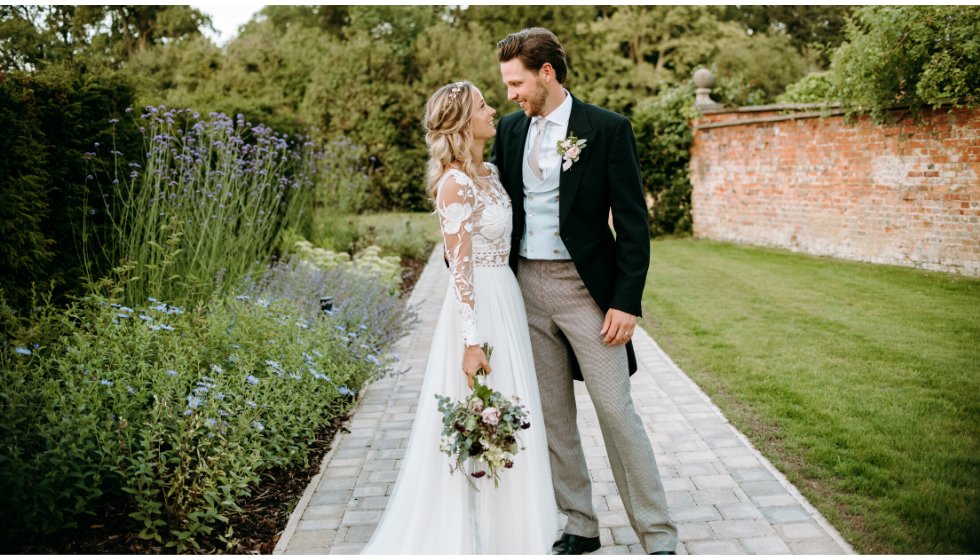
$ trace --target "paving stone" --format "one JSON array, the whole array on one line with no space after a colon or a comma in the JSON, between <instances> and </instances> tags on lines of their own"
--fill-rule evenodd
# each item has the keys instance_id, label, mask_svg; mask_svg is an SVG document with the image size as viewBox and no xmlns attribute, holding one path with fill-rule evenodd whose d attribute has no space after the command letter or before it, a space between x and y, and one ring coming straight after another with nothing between
<instances>
[{"instance_id":1,"label":"paving stone","mask_svg":"<svg viewBox=\"0 0 980 560\"><path fill-rule=\"evenodd\" d=\"M695 506L696 504L690 493L686 491L666 491L665 494L668 506L668 509L672 511L675 508L681 506Z\"/></svg>"},{"instance_id":2,"label":"paving stone","mask_svg":"<svg viewBox=\"0 0 980 560\"><path fill-rule=\"evenodd\" d=\"M717 537L711 527L707 522L695 522L693 523L677 523L678 539L683 542L698 540L716 540Z\"/></svg>"},{"instance_id":3,"label":"paving stone","mask_svg":"<svg viewBox=\"0 0 980 560\"><path fill-rule=\"evenodd\" d=\"M691 452L679 452L676 454L680 463L685 464L710 463L718 460L716 456L712 451L693 451Z\"/></svg>"},{"instance_id":4,"label":"paving stone","mask_svg":"<svg viewBox=\"0 0 980 560\"><path fill-rule=\"evenodd\" d=\"M323 492L340 491L344 490L349 491L353 488L357 478L329 478L323 477L320 481L319 485L317 487L317 492Z\"/></svg>"},{"instance_id":5,"label":"paving stone","mask_svg":"<svg viewBox=\"0 0 980 560\"><path fill-rule=\"evenodd\" d=\"M724 471L720 468L719 463L713 462L708 462L704 463L680 464L675 466L675 470L679 476L686 477L713 475L722 474Z\"/></svg>"},{"instance_id":6,"label":"paving stone","mask_svg":"<svg viewBox=\"0 0 980 560\"><path fill-rule=\"evenodd\" d=\"M737 482L728 474L723 474L719 475L714 475L692 476L691 479L698 489L727 488L736 486Z\"/></svg>"},{"instance_id":7,"label":"paving stone","mask_svg":"<svg viewBox=\"0 0 980 560\"><path fill-rule=\"evenodd\" d=\"M792 506L800 504L799 503L796 498L788 493L765 496L752 496L750 500L759 507Z\"/></svg>"},{"instance_id":8,"label":"paving stone","mask_svg":"<svg viewBox=\"0 0 980 560\"><path fill-rule=\"evenodd\" d=\"M352 510L348 510L345 514L340 524L346 526L363 525L377 525L383 513L382 509L376 510L366 510L360 511Z\"/></svg>"},{"instance_id":9,"label":"paving stone","mask_svg":"<svg viewBox=\"0 0 980 560\"><path fill-rule=\"evenodd\" d=\"M314 548L322 548L329 547L333 541L336 531L296 531L290 538L289 543L290 547L311 549Z\"/></svg>"},{"instance_id":10,"label":"paving stone","mask_svg":"<svg viewBox=\"0 0 980 560\"><path fill-rule=\"evenodd\" d=\"M699 505L693 506L678 507L669 512L672 520L676 523L701 521L701 522L718 520L723 519L721 515L713 505Z\"/></svg>"},{"instance_id":11,"label":"paving stone","mask_svg":"<svg viewBox=\"0 0 980 560\"><path fill-rule=\"evenodd\" d=\"M337 516L312 519L302 519L297 525L296 530L297 532L306 531L319 531L337 529L340 525L341 518L338 514Z\"/></svg>"},{"instance_id":12,"label":"paving stone","mask_svg":"<svg viewBox=\"0 0 980 560\"><path fill-rule=\"evenodd\" d=\"M691 494L695 501L699 505L715 505L741 503L742 501L735 493L734 489L707 489L703 490L692 491Z\"/></svg>"},{"instance_id":13,"label":"paving stone","mask_svg":"<svg viewBox=\"0 0 980 560\"><path fill-rule=\"evenodd\" d=\"M735 468L731 470L731 474L734 479L740 482L752 482L774 480L773 476L769 470L763 467L759 467L757 468Z\"/></svg>"},{"instance_id":14,"label":"paving stone","mask_svg":"<svg viewBox=\"0 0 980 560\"><path fill-rule=\"evenodd\" d=\"M712 529L720 538L741 538L763 536L775 536L775 532L771 525L764 520L723 520L709 522Z\"/></svg>"},{"instance_id":15,"label":"paving stone","mask_svg":"<svg viewBox=\"0 0 980 560\"><path fill-rule=\"evenodd\" d=\"M741 484L742 489L750 496L765 496L787 494L785 487L778 481L761 481L759 482L747 482Z\"/></svg>"},{"instance_id":16,"label":"paving stone","mask_svg":"<svg viewBox=\"0 0 980 560\"><path fill-rule=\"evenodd\" d=\"M389 497L384 495L378 496L356 497L352 500L353 504L353 509L358 510L384 510L389 501Z\"/></svg>"},{"instance_id":17,"label":"paving stone","mask_svg":"<svg viewBox=\"0 0 980 560\"><path fill-rule=\"evenodd\" d=\"M322 491L318 489L318 490L314 492L309 503L310 506L345 505L350 498L350 491Z\"/></svg>"},{"instance_id":18,"label":"paving stone","mask_svg":"<svg viewBox=\"0 0 980 560\"><path fill-rule=\"evenodd\" d=\"M829 537L815 538L798 541L792 541L787 543L794 554L806 554L810 555L821 554L842 554L843 550L834 540Z\"/></svg>"},{"instance_id":19,"label":"paving stone","mask_svg":"<svg viewBox=\"0 0 980 560\"><path fill-rule=\"evenodd\" d=\"M353 498L362 498L376 496L386 496L387 494L389 483L379 483L375 484L357 484L354 488L352 494Z\"/></svg>"},{"instance_id":20,"label":"paving stone","mask_svg":"<svg viewBox=\"0 0 980 560\"><path fill-rule=\"evenodd\" d=\"M592 555L626 555L630 554L629 547L625 546L619 545L615 546L604 547L592 553Z\"/></svg>"},{"instance_id":21,"label":"paving stone","mask_svg":"<svg viewBox=\"0 0 980 560\"><path fill-rule=\"evenodd\" d=\"M730 456L726 457L720 457L721 461L728 469L741 468L749 468L759 466L761 465L760 461L755 456Z\"/></svg>"},{"instance_id":22,"label":"paving stone","mask_svg":"<svg viewBox=\"0 0 980 560\"><path fill-rule=\"evenodd\" d=\"M685 477L683 478L662 478L663 487L666 492L694 490L696 489L694 484L690 478Z\"/></svg>"},{"instance_id":23,"label":"paving stone","mask_svg":"<svg viewBox=\"0 0 980 560\"><path fill-rule=\"evenodd\" d=\"M685 547L688 554L695 555L734 555L745 554L745 550L737 540L731 539L726 540L694 541L685 543Z\"/></svg>"},{"instance_id":24,"label":"paving stone","mask_svg":"<svg viewBox=\"0 0 980 560\"><path fill-rule=\"evenodd\" d=\"M738 503L736 504L724 504L716 506L724 519L765 519L764 515L752 503Z\"/></svg>"},{"instance_id":25,"label":"paving stone","mask_svg":"<svg viewBox=\"0 0 980 560\"><path fill-rule=\"evenodd\" d=\"M773 524L773 527L780 536L787 541L795 541L823 537L827 536L825 530L814 522L805 522L801 523Z\"/></svg>"},{"instance_id":26,"label":"paving stone","mask_svg":"<svg viewBox=\"0 0 980 560\"><path fill-rule=\"evenodd\" d=\"M761 507L760 510L770 522L774 524L781 523L802 522L812 519L811 514L806 511L801 507L797 506L785 506L781 507Z\"/></svg>"},{"instance_id":27,"label":"paving stone","mask_svg":"<svg viewBox=\"0 0 980 560\"><path fill-rule=\"evenodd\" d=\"M753 537L749 538L740 539L742 547L750 554L764 555L787 554L792 554L791 550L783 540L777 537Z\"/></svg>"}]
</instances>

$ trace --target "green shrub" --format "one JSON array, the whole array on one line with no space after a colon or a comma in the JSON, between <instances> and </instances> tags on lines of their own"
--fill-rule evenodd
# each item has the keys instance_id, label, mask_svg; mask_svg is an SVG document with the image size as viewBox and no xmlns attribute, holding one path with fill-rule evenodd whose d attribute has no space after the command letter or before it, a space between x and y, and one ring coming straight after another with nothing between
<instances>
[{"instance_id":1,"label":"green shrub","mask_svg":"<svg viewBox=\"0 0 980 560\"><path fill-rule=\"evenodd\" d=\"M787 90L777 98L777 102L782 103L816 103L833 101L833 83L831 82L829 72L818 72L809 74L787 88Z\"/></svg>"},{"instance_id":2,"label":"green shrub","mask_svg":"<svg viewBox=\"0 0 980 560\"><path fill-rule=\"evenodd\" d=\"M112 266L94 253L83 257L81 249L82 220L93 233L105 237L105 203L86 191L86 168L85 153L112 144L110 119L118 118L133 99L132 86L117 75L90 75L79 70L57 67L36 74L16 73L0 74L0 156L0 287L11 305L21 309L30 302L32 283L54 288L55 300L62 301L69 295L79 295L83 292L84 260L101 275ZM139 134L133 123L122 123L116 129L117 149L125 150L140 161Z\"/></svg>"},{"instance_id":3,"label":"green shrub","mask_svg":"<svg viewBox=\"0 0 980 560\"><path fill-rule=\"evenodd\" d=\"M980 12L974 6L863 6L856 11L847 28L847 41L832 55L831 80L834 84L834 96L855 111L868 111L879 118L886 109L894 105L908 105L914 109L927 106L938 107L945 104L975 106L980 98Z\"/></svg>"},{"instance_id":4,"label":"green shrub","mask_svg":"<svg viewBox=\"0 0 980 560\"><path fill-rule=\"evenodd\" d=\"M693 85L688 84L667 89L655 98L647 98L637 104L632 117L638 145L644 147L639 154L643 181L649 198L651 235L655 237L663 235L689 233L692 227L691 208L691 188L689 172L690 150L694 139L688 122L697 115L693 106L694 96Z\"/></svg>"},{"instance_id":5,"label":"green shrub","mask_svg":"<svg viewBox=\"0 0 980 560\"><path fill-rule=\"evenodd\" d=\"M411 316L378 280L337 271L322 271L298 264L281 264L243 286L242 291L197 308L182 308L152 299L129 308L111 298L123 288L102 282L99 295L89 295L63 311L41 304L30 317L20 319L3 306L4 339L0 345L2 384L0 415L0 485L3 540L9 543L25 542L79 524L108 503L125 503L142 528L140 535L174 551L202 550L202 537L230 543L235 539L225 522L242 497L250 494L268 470L302 464L318 430L349 408L364 382L383 373L390 362L381 352L410 325ZM328 314L320 310L319 297L329 294L336 299Z\"/></svg>"}]
</instances>

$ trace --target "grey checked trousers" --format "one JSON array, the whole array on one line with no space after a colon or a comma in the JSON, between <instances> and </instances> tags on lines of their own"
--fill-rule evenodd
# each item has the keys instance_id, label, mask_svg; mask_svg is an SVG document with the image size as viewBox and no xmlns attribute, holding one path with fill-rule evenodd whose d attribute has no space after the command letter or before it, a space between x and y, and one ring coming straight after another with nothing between
<instances>
[{"instance_id":1,"label":"grey checked trousers","mask_svg":"<svg viewBox=\"0 0 980 560\"><path fill-rule=\"evenodd\" d=\"M522 260L518 266L518 278L527 310L531 341L547 435L555 494L558 506L569 518L564 532L586 537L599 536L598 519L593 507L590 477L577 425L577 412L568 353L569 344L577 358L591 399L594 404L614 479L630 522L646 552L676 549L677 532L668 515L665 495L652 448L631 398L627 356L624 346L606 347L599 334L605 315L589 294L572 261Z\"/></svg>"}]
</instances>

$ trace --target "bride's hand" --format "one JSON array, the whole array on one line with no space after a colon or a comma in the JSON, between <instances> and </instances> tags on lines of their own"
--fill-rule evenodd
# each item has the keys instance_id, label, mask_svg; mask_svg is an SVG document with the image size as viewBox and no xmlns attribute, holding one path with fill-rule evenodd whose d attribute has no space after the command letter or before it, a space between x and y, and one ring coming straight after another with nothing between
<instances>
[{"instance_id":1,"label":"bride's hand","mask_svg":"<svg viewBox=\"0 0 980 560\"><path fill-rule=\"evenodd\" d=\"M463 360L463 371L468 379L468 386L471 390L474 385L474 379L480 369L483 369L486 374L490 374L491 370L488 360L481 346L479 345L472 345L465 348Z\"/></svg>"}]
</instances>

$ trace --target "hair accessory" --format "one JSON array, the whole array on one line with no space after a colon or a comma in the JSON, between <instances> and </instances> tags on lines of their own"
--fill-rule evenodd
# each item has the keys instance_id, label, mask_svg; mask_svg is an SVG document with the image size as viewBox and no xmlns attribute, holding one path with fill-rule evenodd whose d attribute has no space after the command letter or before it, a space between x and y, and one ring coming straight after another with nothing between
<instances>
[{"instance_id":1,"label":"hair accessory","mask_svg":"<svg viewBox=\"0 0 980 560\"><path fill-rule=\"evenodd\" d=\"M458 83L452 87L448 96L450 101L454 100L457 96L462 90L462 84Z\"/></svg>"}]
</instances>

